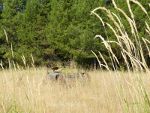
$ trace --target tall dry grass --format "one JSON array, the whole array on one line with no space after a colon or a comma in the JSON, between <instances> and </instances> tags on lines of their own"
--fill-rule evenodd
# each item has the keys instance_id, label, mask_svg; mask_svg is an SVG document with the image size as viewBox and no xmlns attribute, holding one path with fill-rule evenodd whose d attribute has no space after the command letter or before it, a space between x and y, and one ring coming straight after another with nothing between
<instances>
[{"instance_id":1,"label":"tall dry grass","mask_svg":"<svg viewBox=\"0 0 150 113\"><path fill-rule=\"evenodd\" d=\"M149 42L150 41L146 39L146 37L150 37L150 27L148 23L150 22L150 17L147 10L142 5L139 1L135 0L127 0L123 1L126 2L128 9L128 13L126 10L126 12L116 4L115 0L112 0L112 3L114 7L115 11L110 10L105 7L99 7L94 9L91 13L92 14L96 16L100 21L101 22L103 27L106 34L106 37L104 37L100 34L95 36L95 37L100 39L106 48L106 52L107 50L109 52L109 56L111 60L114 70L116 70L118 65L120 66L120 62L117 57L112 48L112 44L116 44L116 46L121 55L124 60L124 64L125 64L127 69L130 71L131 69L135 71L139 70L141 71L145 70L149 72L147 63L144 57L144 52L143 48L145 47L146 48L148 53L150 53L148 46ZM131 2L138 6L139 8L140 6L141 12L139 13L144 13L145 15L145 22L141 23L143 24L143 31L139 30L137 26L138 22L135 19L138 17L135 17L131 4ZM99 61L99 65L104 67L109 70L108 68L108 64L104 59L101 53L99 51L99 55L94 54L97 58ZM111 36L108 36L107 33L108 28L111 30L117 41L111 40ZM110 21L105 21L98 13L99 11L103 12L105 15L109 20ZM140 33L142 32L145 32L145 36L141 37ZM125 20L127 24L128 22L129 27L123 23ZM146 45L142 45L143 42ZM122 18L124 18L124 19L122 22ZM127 32L127 29L131 29L129 30ZM100 59L102 59L102 60L100 63ZM101 63L102 61L104 64ZM107 26L107 30L106 28Z\"/></svg>"},{"instance_id":2,"label":"tall dry grass","mask_svg":"<svg viewBox=\"0 0 150 113\"><path fill-rule=\"evenodd\" d=\"M13 65L12 65L10 60L8 59L10 63L10 70L5 70L1 61L0 65L2 69L0 72L0 112L3 113L149 113L150 111L150 89L149 84L150 78L149 74L150 74L147 64L144 57L144 53L142 47L141 40L144 43L148 53L150 54L149 47L150 41L144 37L140 37L139 32L137 28L135 18L130 3L131 1L139 7L140 7L144 14L145 12L146 18L150 21L148 13L144 7L138 1L132 0L126 0L130 15L127 15L125 11L118 7L114 0L112 0L114 8L125 18L128 23L130 27L130 32L127 32L125 26L121 20L121 17L117 14L104 7L99 7L93 10L92 14L96 15L100 20L105 30L107 30L106 26L111 29L114 34L116 38L116 41L111 41L107 36L107 40L100 35L95 36L100 38L108 51L115 71L111 71L108 65L108 63L103 56L100 51L96 54L92 51L96 57L99 63L100 67L105 67L108 71L89 71L91 81L84 83L84 84L80 81L72 82L70 87L68 87L68 84L64 84L60 82L53 82L45 79L46 71L48 71L44 68L40 68L36 69L34 66L34 60L31 54L32 64L34 68L30 69L23 70L13 62ZM120 63L112 48L112 43L115 43L120 49L120 53L128 70L129 71L124 72L120 72L116 70L116 64L119 65ZM109 23L104 21L102 17L97 13L98 10L102 10L110 20L113 25ZM150 36L150 27L147 21L143 23L146 26L145 33ZM22 55L23 63L27 69L26 58ZM135 42L134 44L131 39L130 34L132 34L132 38L134 38ZM6 37L7 42L8 40L6 31L4 30ZM11 44L12 57L13 55L13 49ZM14 68L15 69L11 69L11 64ZM131 66L132 68L133 71L131 71ZM102 61L99 60L102 59ZM128 63L131 62L131 64Z\"/></svg>"},{"instance_id":3,"label":"tall dry grass","mask_svg":"<svg viewBox=\"0 0 150 113\"><path fill-rule=\"evenodd\" d=\"M149 82L150 78L147 73L120 72L96 71L90 71L89 74L91 77L91 81L85 84L77 81L72 87L68 87L64 84L59 83L50 81L45 79L46 69L42 68L40 69L30 69L17 71L13 70L5 70L0 72L0 112L3 113L149 113L150 109L150 102L148 97L150 92ZM139 80L137 74L141 76Z\"/></svg>"}]
</instances>

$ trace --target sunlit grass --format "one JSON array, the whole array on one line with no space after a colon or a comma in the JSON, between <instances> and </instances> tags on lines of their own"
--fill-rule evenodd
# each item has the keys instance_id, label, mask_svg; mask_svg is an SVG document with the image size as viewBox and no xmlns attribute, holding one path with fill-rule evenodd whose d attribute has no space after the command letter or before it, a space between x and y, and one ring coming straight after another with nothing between
<instances>
[{"instance_id":1,"label":"sunlit grass","mask_svg":"<svg viewBox=\"0 0 150 113\"><path fill-rule=\"evenodd\" d=\"M115 13L104 7L99 7L93 10L92 14L96 15L100 20L105 30L106 26L111 30L116 38L116 42L108 39L112 37L107 37L107 41L100 33L96 37L100 39L105 46L107 51L110 53L109 56L112 66L116 64L120 66L120 62L117 57L112 48L112 43L116 44L119 49L125 64L126 70L125 72L119 71L114 67L114 71L112 71L107 62L99 50L98 55L92 51L95 56L99 62L100 67L106 68L107 71L102 70L96 71L89 71L90 81L85 82L81 81L70 82L69 84L59 81L51 81L47 79L46 80L47 68L31 68L24 70L16 66L14 61L14 69L5 70L1 62L2 69L0 72L0 112L3 113L150 113L150 100L149 96L150 92L150 75L149 77L150 72L147 64L145 60L144 55L143 48L141 44L141 40L144 43L148 53L150 53L148 45L150 42L144 37L140 37L140 32L137 28L136 23L133 12L131 8L130 1L137 5L146 14L145 18L148 18L149 22L149 16L146 10L138 1L132 0L126 0L128 6L129 12L129 16L122 9L118 7L114 0L112 2L114 9L121 13L123 18L125 18L129 25L130 30L131 31L127 32L125 26L121 20L121 17ZM110 18L110 22L105 22L96 11L100 10L106 13L106 17ZM146 25L145 33L150 36L150 28L148 22L144 21L143 25ZM61 71L64 73L71 73L74 71L78 71L80 70L67 68ZM24 56L21 57L26 68L26 61ZM130 34L131 34L135 41L133 44L132 40ZM13 57L13 49L11 49L12 55ZM33 67L34 67L34 59L33 62ZM109 23L114 23L112 25ZM137 47L134 45L138 45ZM7 41L7 35L6 38Z\"/></svg>"},{"instance_id":2,"label":"sunlit grass","mask_svg":"<svg viewBox=\"0 0 150 113\"><path fill-rule=\"evenodd\" d=\"M51 113L49 112L56 113L127 113L147 113L150 111L149 107L149 99L148 95L150 91L149 84L150 77L147 75L150 73L144 73L136 72L138 73L128 72L116 72L94 71L90 71L89 74L92 80L84 84L80 83L82 82L71 83L76 85L69 87L65 84L61 84L57 82L53 82L49 80L45 80L46 71L45 67L40 69L30 69L17 71L11 70L5 70L0 72L0 112L3 113Z\"/></svg>"}]
</instances>

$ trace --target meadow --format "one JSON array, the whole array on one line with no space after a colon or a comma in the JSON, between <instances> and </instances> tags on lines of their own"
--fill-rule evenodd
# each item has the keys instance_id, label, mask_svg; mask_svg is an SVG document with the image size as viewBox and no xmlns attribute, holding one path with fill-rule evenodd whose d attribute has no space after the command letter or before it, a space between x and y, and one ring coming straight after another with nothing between
<instances>
[{"instance_id":1,"label":"meadow","mask_svg":"<svg viewBox=\"0 0 150 113\"><path fill-rule=\"evenodd\" d=\"M94 70L88 72L91 79L87 82L83 84L82 82L76 81L72 87L67 87L67 85L60 82L52 81L46 79L46 68L37 68L39 69L31 68L33 69L19 70L4 70L0 71L0 113L149 113L150 109L150 102L149 98L150 90L150 79L149 72L124 72L114 71L116 72L108 71L98 71Z\"/></svg>"},{"instance_id":2,"label":"meadow","mask_svg":"<svg viewBox=\"0 0 150 113\"><path fill-rule=\"evenodd\" d=\"M91 51L95 56L99 64L100 70L90 70L87 72L90 76L90 80L85 82L76 80L67 84L60 81L53 81L46 79L47 69L43 67L41 68L36 68L34 65L34 60L32 60L33 68L28 68L26 62L25 57L22 57L23 62L25 69L18 68L16 63L12 61L8 58L9 64L9 68L5 70L1 62L0 81L0 112L3 113L150 113L150 78L149 63L150 53L149 44L150 28L149 24L150 20L149 11L139 2L135 0L126 0L127 9L124 10L120 8L114 0L112 0L113 10L105 7L98 7L91 11L91 14L97 17L100 21L105 32L106 36L100 35L102 34L97 34L94 39L96 40L98 38L104 46L106 50L103 50L103 52L108 52L109 61L103 53L97 50L97 52ZM134 9L130 6L134 4L138 6L138 9L143 16L144 20L139 24L139 20L134 13ZM64 67L65 72L71 71L71 72L77 69L65 69ZM98 11L102 12L106 15L102 17L101 16ZM11 52L13 57L13 50L11 44ZM116 52L114 52L114 48L118 48ZM147 4L148 8L150 7L150 4ZM7 34L6 34L6 40L8 39ZM142 26L142 28L138 26Z\"/></svg>"}]
</instances>

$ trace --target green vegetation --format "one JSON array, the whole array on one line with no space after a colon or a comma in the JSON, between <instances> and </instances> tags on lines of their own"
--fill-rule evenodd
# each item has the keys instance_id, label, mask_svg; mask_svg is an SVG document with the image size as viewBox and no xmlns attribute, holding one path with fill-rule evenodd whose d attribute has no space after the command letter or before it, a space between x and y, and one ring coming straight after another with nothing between
<instances>
[{"instance_id":1,"label":"green vegetation","mask_svg":"<svg viewBox=\"0 0 150 113\"><path fill-rule=\"evenodd\" d=\"M51 61L62 61L60 62L76 61L79 65L90 66L96 62L96 58L91 51L92 50L97 53L97 51L101 51L107 62L110 62L109 54L106 50L104 46L99 39L94 38L96 34L101 34L105 39L116 40L116 39L111 29L106 26L105 30L103 26L99 21L97 17L90 15L92 10L97 7L102 6L106 7L113 12L117 12L111 2L107 2L100 0L0 0L0 4L4 5L0 9L0 56L0 60L7 66L9 62L13 61L23 66L22 58L26 58L27 64L31 64L32 56L33 56L35 65L44 65ZM142 23L146 21L150 24L150 22L139 6L133 3L131 3L132 8L135 16L135 19L140 37L148 38L150 35L146 35L145 30L146 26ZM121 8L127 13L129 17L131 16L126 2L116 0L116 4ZM124 66L123 58L121 58L118 50L118 46L114 44L112 47L112 49L120 61L122 66ZM122 23L125 25L125 29L130 33L131 32L128 23L121 13L117 13L121 18ZM105 22L111 22L108 24L113 24L107 16L105 11L98 11L97 13L102 17ZM141 3L146 9L150 13L148 4L148 0L142 0ZM131 34L131 40L136 41ZM143 55L147 57L147 53Z\"/></svg>"}]
</instances>

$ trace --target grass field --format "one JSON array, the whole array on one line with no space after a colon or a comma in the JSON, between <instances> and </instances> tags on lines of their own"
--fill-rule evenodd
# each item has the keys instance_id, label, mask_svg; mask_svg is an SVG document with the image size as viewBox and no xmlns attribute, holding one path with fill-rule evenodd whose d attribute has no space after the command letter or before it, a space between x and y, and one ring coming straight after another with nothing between
<instances>
[{"instance_id":1,"label":"grass field","mask_svg":"<svg viewBox=\"0 0 150 113\"><path fill-rule=\"evenodd\" d=\"M107 71L90 71L89 73L91 80L83 84L82 82L77 81L73 83L72 87L67 87L67 85L56 82L53 82L49 80L45 80L46 74L46 68L40 68L38 69L16 70L6 70L0 71L0 113L150 113L150 103L149 99L150 87L150 77L148 76L149 72L146 73L142 72L121 72L115 71L117 72Z\"/></svg>"},{"instance_id":2,"label":"grass field","mask_svg":"<svg viewBox=\"0 0 150 113\"><path fill-rule=\"evenodd\" d=\"M111 29L114 34L116 38L116 41L107 40L99 34L94 38L99 38L103 43L109 53L109 56L111 60L112 66L120 64L119 60L113 51L111 47L112 42L119 47L118 52L123 59L127 71L118 71L114 69L116 71L110 71L108 64L99 50L98 55L92 51L98 61L100 67L104 67L107 71L102 70L96 71L89 71L88 73L91 79L87 82L81 81L76 81L67 83L63 83L56 81L51 81L45 78L47 72L46 68L31 68L24 70L17 69L14 62L14 70L5 70L1 62L2 69L0 72L0 113L150 113L150 73L149 68L146 62L144 55L143 48L146 48L150 58L150 51L149 47L150 41L146 37L150 35L150 27L148 23L150 19L148 12L137 0L126 0L129 11L129 16L120 8L116 4L114 0L112 0L113 5L116 11L117 11L123 15L123 17L117 16L118 13L112 12L104 7L99 7L93 10L91 13L98 17L102 24L105 29L106 24L109 29ZM149 19L142 24L146 26L145 28L145 37L141 37L140 36L140 32L138 30L133 12L131 8L130 1L137 5L145 14L145 18ZM96 12L98 10L104 11L109 20L113 23L112 25L102 19ZM125 18L129 25L129 31L126 30L125 26L121 20ZM26 61L23 56L23 62L26 68ZM131 39L132 38L136 39L133 43ZM70 69L66 69L67 73ZM13 57L13 49L12 52ZM74 70L70 70L72 72ZM142 46L141 41L143 44Z\"/></svg>"}]
</instances>

